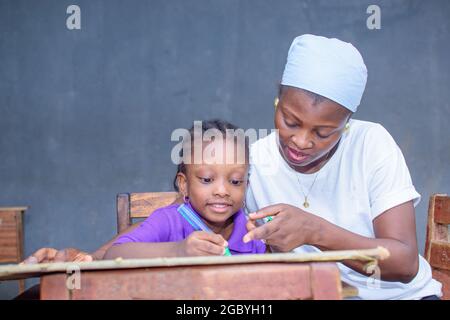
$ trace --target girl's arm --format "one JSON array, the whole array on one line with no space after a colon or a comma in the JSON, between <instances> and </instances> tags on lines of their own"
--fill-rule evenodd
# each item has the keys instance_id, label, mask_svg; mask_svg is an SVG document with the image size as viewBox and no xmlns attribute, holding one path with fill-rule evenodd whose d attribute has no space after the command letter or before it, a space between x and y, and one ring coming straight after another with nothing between
<instances>
[{"instance_id":1,"label":"girl's arm","mask_svg":"<svg viewBox=\"0 0 450 320\"><path fill-rule=\"evenodd\" d=\"M178 257L189 256L212 255L223 255L228 244L224 238L220 234L209 233L202 231L195 231L182 241L176 242L129 242L111 246L106 252L103 259L114 259L120 257L126 259L137 259L163 257Z\"/></svg>"},{"instance_id":2,"label":"girl's arm","mask_svg":"<svg viewBox=\"0 0 450 320\"><path fill-rule=\"evenodd\" d=\"M123 235L128 234L135 229L141 225L144 221L141 221L141 222L133 224L122 232L109 241L103 245L93 253L91 255L95 258L93 259L99 260L104 259L105 254L109 248L111 248L114 243ZM183 199L181 194L178 194L178 196L170 205L174 204L183 203Z\"/></svg>"},{"instance_id":3,"label":"girl's arm","mask_svg":"<svg viewBox=\"0 0 450 320\"><path fill-rule=\"evenodd\" d=\"M244 241L255 239L265 239L267 244L280 251L285 252L290 251L299 246L309 244L317 247L322 250L333 250L366 249L382 246L389 250L390 257L379 262L381 280L391 281L410 282L418 272L418 254L415 225L414 208L411 200L386 211L373 220L375 238L365 237L337 226L321 218L290 205L282 204L266 207L249 216L252 220L259 219L270 215L275 216L272 221L252 230L244 237ZM368 276L373 275L363 270L364 263L356 261L344 261L344 264L356 271Z\"/></svg>"},{"instance_id":4,"label":"girl's arm","mask_svg":"<svg viewBox=\"0 0 450 320\"><path fill-rule=\"evenodd\" d=\"M150 243L146 243L131 242L112 246L108 249L106 251L102 258L106 260L113 259L120 257L126 259L141 259L145 258L166 257L176 257L180 256L180 242L170 242Z\"/></svg>"},{"instance_id":5,"label":"girl's arm","mask_svg":"<svg viewBox=\"0 0 450 320\"><path fill-rule=\"evenodd\" d=\"M123 231L119 234L118 234L112 239L103 245L94 252L90 254L93 256L94 260L100 260L104 259L105 254L109 248L111 248L113 244L117 239L123 235L130 233L131 231L140 226L140 224L144 221L140 221L140 222L134 224L129 227Z\"/></svg>"}]
</instances>

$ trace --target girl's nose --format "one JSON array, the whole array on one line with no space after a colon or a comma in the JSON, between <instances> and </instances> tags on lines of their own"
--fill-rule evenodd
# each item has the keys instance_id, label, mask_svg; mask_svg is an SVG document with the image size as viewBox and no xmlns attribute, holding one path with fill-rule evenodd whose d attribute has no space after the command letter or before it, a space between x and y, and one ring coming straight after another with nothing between
<instances>
[{"instance_id":1,"label":"girl's nose","mask_svg":"<svg viewBox=\"0 0 450 320\"><path fill-rule=\"evenodd\" d=\"M215 186L214 193L214 195L218 196L223 197L229 196L229 192L227 187L226 186L224 182L220 181L218 181Z\"/></svg>"}]
</instances>

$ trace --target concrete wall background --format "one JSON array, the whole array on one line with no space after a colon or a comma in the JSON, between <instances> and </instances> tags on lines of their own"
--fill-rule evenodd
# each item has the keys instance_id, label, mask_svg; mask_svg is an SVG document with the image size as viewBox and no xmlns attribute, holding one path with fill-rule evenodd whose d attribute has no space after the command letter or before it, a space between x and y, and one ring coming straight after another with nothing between
<instances>
[{"instance_id":1,"label":"concrete wall background","mask_svg":"<svg viewBox=\"0 0 450 320\"><path fill-rule=\"evenodd\" d=\"M421 252L424 244L428 197L435 192L450 192L450 90L450 42L450 2L406 0L391 1L357 0L326 1L272 0L226 0L72 1L41 0L37 1L0 0L0 206L31 206L25 217L25 250L28 255L41 246L63 247L72 246L91 251L114 236L116 230L115 197L119 192L170 191L175 168L170 159L171 143L170 136L173 129L190 126L193 120L220 117L246 128L273 128L273 102L290 43L295 36L305 33L319 34L352 42L362 53L369 71L368 83L362 103L354 118L379 122L389 130L403 151L416 187L423 197L417 209L417 233ZM81 6L81 30L67 30L66 25L66 9L71 3ZM381 7L381 30L370 30L366 27L367 7L375 3ZM0 283L0 298L10 298L16 290L12 283Z\"/></svg>"}]
</instances>

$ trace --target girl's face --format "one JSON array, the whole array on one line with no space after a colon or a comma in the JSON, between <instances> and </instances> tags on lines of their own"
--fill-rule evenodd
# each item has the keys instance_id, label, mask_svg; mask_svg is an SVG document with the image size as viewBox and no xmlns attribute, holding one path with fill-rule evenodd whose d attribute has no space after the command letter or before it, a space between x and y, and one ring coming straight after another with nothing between
<instances>
[{"instance_id":1,"label":"girl's face","mask_svg":"<svg viewBox=\"0 0 450 320\"><path fill-rule=\"evenodd\" d=\"M243 207L248 177L248 163L245 161L230 160L226 163L226 151L236 147L233 141L227 142L223 139L223 156L215 157L208 152L203 152L203 163L186 165L186 173L178 173L178 185L183 195L187 195L192 206L207 222L210 225L214 227L221 227L235 213ZM215 142L203 146L204 151L206 146L211 147Z\"/></svg>"},{"instance_id":2,"label":"girl's face","mask_svg":"<svg viewBox=\"0 0 450 320\"><path fill-rule=\"evenodd\" d=\"M275 126L279 131L280 152L289 165L295 170L305 173L310 173L315 172L328 154L337 144L342 134L351 112L337 103L328 99L322 101L315 104L314 98L309 95L305 91L290 87L284 87L275 114Z\"/></svg>"}]
</instances>

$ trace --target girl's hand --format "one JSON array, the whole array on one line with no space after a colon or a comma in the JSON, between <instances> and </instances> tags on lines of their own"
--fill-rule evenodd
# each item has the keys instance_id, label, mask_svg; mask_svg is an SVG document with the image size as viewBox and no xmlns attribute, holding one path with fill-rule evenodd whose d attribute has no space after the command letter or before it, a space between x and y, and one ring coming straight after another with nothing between
<instances>
[{"instance_id":1,"label":"girl's hand","mask_svg":"<svg viewBox=\"0 0 450 320\"><path fill-rule=\"evenodd\" d=\"M279 204L266 207L254 213L249 214L250 219L247 224L248 233L244 236L243 241L247 242L254 239L262 239L276 251L285 252L291 251L295 248L304 244L314 245L316 243L320 228L320 218L297 207L285 204ZM258 227L256 225L256 220L261 219L268 216L272 216L273 220Z\"/></svg>"},{"instance_id":2,"label":"girl's hand","mask_svg":"<svg viewBox=\"0 0 450 320\"><path fill-rule=\"evenodd\" d=\"M228 244L226 240L222 236L217 234L209 233L202 231L196 231L191 234L184 240L180 242L178 256L195 256L218 255L223 255Z\"/></svg>"}]
</instances>

